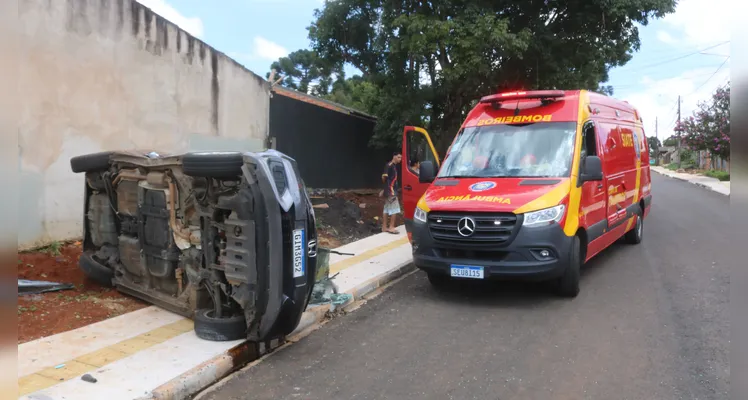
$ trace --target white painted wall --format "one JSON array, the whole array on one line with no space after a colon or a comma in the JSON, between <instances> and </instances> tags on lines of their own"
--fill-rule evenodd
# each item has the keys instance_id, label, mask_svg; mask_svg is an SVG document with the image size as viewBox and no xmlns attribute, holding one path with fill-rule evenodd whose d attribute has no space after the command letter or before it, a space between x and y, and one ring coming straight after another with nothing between
<instances>
[{"instance_id":1,"label":"white painted wall","mask_svg":"<svg viewBox=\"0 0 748 400\"><path fill-rule=\"evenodd\" d=\"M70 172L69 159L76 155L105 150L139 148L174 153L192 150L229 149L255 151L264 148L269 124L269 85L265 80L132 0L19 0L19 29L9 40L18 42L19 76L19 97L14 93L2 93L20 106L18 138L20 184L18 248L27 248L53 241L79 237L81 233L84 176Z\"/></svg>"}]
</instances>

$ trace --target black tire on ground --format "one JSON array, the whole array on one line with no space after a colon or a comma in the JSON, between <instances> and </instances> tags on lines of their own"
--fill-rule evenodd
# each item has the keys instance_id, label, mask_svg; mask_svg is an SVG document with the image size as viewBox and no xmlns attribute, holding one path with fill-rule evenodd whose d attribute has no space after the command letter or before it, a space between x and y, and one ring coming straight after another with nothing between
<instances>
[{"instance_id":1,"label":"black tire on ground","mask_svg":"<svg viewBox=\"0 0 748 400\"><path fill-rule=\"evenodd\" d=\"M555 283L555 288L556 294L562 297L573 298L577 296L580 290L580 271L582 262L580 254L581 250L580 239L577 235L573 237L569 257L569 263L563 274Z\"/></svg>"},{"instance_id":2,"label":"black tire on ground","mask_svg":"<svg viewBox=\"0 0 748 400\"><path fill-rule=\"evenodd\" d=\"M90 279L106 287L113 287L114 271L108 267L98 262L88 253L83 253L79 260L79 266L86 276Z\"/></svg>"},{"instance_id":3,"label":"black tire on ground","mask_svg":"<svg viewBox=\"0 0 748 400\"><path fill-rule=\"evenodd\" d=\"M436 288L442 289L447 287L451 283L451 279L448 275L435 273L427 273L428 281L429 279L430 284Z\"/></svg>"},{"instance_id":4,"label":"black tire on ground","mask_svg":"<svg viewBox=\"0 0 748 400\"><path fill-rule=\"evenodd\" d=\"M98 152L74 157L70 159L71 168L74 173L97 171L109 169L111 152Z\"/></svg>"},{"instance_id":5,"label":"black tire on ground","mask_svg":"<svg viewBox=\"0 0 748 400\"><path fill-rule=\"evenodd\" d=\"M241 168L244 162L242 153L236 152L195 152L185 154L182 161L183 165L183 170L186 175L196 177L219 178L233 178L242 175Z\"/></svg>"},{"instance_id":6,"label":"black tire on ground","mask_svg":"<svg viewBox=\"0 0 748 400\"><path fill-rule=\"evenodd\" d=\"M635 245L641 243L643 236L643 222L642 213L640 210L636 215L635 225L633 229L628 232L624 235L624 241L628 244Z\"/></svg>"},{"instance_id":7,"label":"black tire on ground","mask_svg":"<svg viewBox=\"0 0 748 400\"><path fill-rule=\"evenodd\" d=\"M214 309L202 309L196 311L194 317L194 329L197 336L202 339L212 341L228 341L242 339L246 339L247 326L244 315L216 318L212 316L216 313Z\"/></svg>"}]
</instances>

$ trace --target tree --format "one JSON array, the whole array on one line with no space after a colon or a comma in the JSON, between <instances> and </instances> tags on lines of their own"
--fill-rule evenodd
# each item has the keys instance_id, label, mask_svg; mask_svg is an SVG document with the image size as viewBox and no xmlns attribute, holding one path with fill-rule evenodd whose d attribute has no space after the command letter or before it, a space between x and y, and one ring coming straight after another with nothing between
<instances>
[{"instance_id":1,"label":"tree","mask_svg":"<svg viewBox=\"0 0 748 400\"><path fill-rule=\"evenodd\" d=\"M678 143L677 137L673 136L670 136L663 141L663 145L669 147L673 147L677 146L677 141Z\"/></svg>"},{"instance_id":2,"label":"tree","mask_svg":"<svg viewBox=\"0 0 748 400\"><path fill-rule=\"evenodd\" d=\"M717 89L709 102L699 103L698 110L689 117L676 126L676 130L682 133L683 142L689 150L700 151L706 151L713 155L728 160L730 156L730 118L729 114L730 100L730 89L729 84L725 87Z\"/></svg>"},{"instance_id":3,"label":"tree","mask_svg":"<svg viewBox=\"0 0 748 400\"><path fill-rule=\"evenodd\" d=\"M566 89L583 88L612 93L612 87L599 85L607 81L610 68L625 64L639 47L638 23L643 25L674 10L675 0L608 0L604 2L583 0L550 1L480 0L436 0L426 1L339 0L326 2L323 8L315 12L316 21L308 28L313 47L322 58L334 64L348 63L362 71L364 79L377 87L379 98L372 111L379 119L375 142L393 144L405 122L424 124L445 149L469 110L481 96L509 89L562 88Z\"/></svg>"},{"instance_id":4,"label":"tree","mask_svg":"<svg viewBox=\"0 0 748 400\"><path fill-rule=\"evenodd\" d=\"M378 103L379 91L378 87L357 75L348 79L340 79L332 84L332 90L330 94L322 96L326 99L352 108L360 111L369 113L374 109Z\"/></svg>"},{"instance_id":5,"label":"tree","mask_svg":"<svg viewBox=\"0 0 748 400\"><path fill-rule=\"evenodd\" d=\"M658 158L659 153L659 149L661 146L660 140L656 137L652 136L647 138L648 145L650 158L653 159L657 160Z\"/></svg>"},{"instance_id":6,"label":"tree","mask_svg":"<svg viewBox=\"0 0 748 400\"><path fill-rule=\"evenodd\" d=\"M309 94L318 94L323 95L328 94L332 80L330 76L335 68L335 66L319 57L317 53L311 50L306 49L302 49L291 53L287 57L283 57L271 64L270 68L276 70L276 74L282 75L283 79L280 84L283 86ZM270 73L265 76L269 77Z\"/></svg>"}]
</instances>

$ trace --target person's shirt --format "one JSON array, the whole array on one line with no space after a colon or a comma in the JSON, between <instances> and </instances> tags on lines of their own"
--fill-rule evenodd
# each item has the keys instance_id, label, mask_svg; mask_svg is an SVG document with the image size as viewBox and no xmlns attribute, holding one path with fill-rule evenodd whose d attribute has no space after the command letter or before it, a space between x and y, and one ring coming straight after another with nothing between
<instances>
[{"instance_id":1,"label":"person's shirt","mask_svg":"<svg viewBox=\"0 0 748 400\"><path fill-rule=\"evenodd\" d=\"M398 178L397 175L397 166L391 162L388 162L385 167L385 176L386 174L385 183L385 194L388 196L395 196L397 189Z\"/></svg>"}]
</instances>

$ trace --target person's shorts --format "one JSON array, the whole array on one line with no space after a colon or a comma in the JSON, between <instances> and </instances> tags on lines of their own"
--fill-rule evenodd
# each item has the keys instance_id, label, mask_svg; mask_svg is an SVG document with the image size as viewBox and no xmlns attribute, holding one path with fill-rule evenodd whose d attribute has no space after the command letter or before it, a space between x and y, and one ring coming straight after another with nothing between
<instances>
[{"instance_id":1,"label":"person's shorts","mask_svg":"<svg viewBox=\"0 0 748 400\"><path fill-rule=\"evenodd\" d=\"M393 215L400 214L401 212L399 202L397 196L390 196L392 197L388 197L385 203L384 208L384 214L389 215Z\"/></svg>"}]
</instances>

